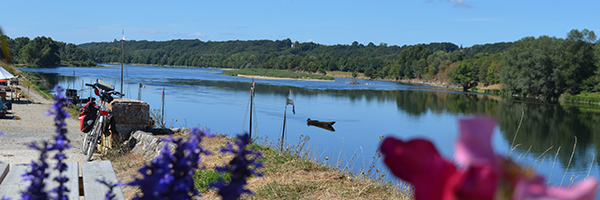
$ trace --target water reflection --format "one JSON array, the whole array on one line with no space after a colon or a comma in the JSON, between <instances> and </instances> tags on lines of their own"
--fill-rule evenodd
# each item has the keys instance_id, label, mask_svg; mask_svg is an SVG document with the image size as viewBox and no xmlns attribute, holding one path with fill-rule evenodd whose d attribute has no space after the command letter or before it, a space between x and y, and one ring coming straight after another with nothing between
<instances>
[{"instance_id":1,"label":"water reflection","mask_svg":"<svg viewBox=\"0 0 600 200\"><path fill-rule=\"evenodd\" d=\"M528 103L517 101L502 101L496 115L499 120L499 125L504 137L508 141L515 139L515 144L519 144L518 149L523 152L529 151L535 154L541 154L545 152L550 157L558 151L558 158L564 168L569 162L571 153L574 153L570 167L577 169L584 169L588 167L591 162L592 157L588 155L589 151L598 146L598 140L594 138L600 127L599 121L600 117L597 112L582 111L582 108L564 106L553 104L548 104ZM575 151L573 152L573 148L576 136L577 142ZM524 115L522 123L520 123L521 119L521 115ZM596 155L599 155L596 148Z\"/></svg>"},{"instance_id":2,"label":"water reflection","mask_svg":"<svg viewBox=\"0 0 600 200\"><path fill-rule=\"evenodd\" d=\"M296 101L300 106L301 114L289 116L290 126L294 128L293 120L306 127L306 120L310 115L325 116L326 120L337 121L335 134L326 134L319 142L336 144L346 136L352 139L344 141L350 148L350 156L355 149L364 147L367 157L377 147L379 135L388 133L401 137L410 137L405 133L413 131L413 127L426 130L419 130L417 134L425 132L434 132L430 138L438 145L443 143L451 147L440 147L448 155L452 155L453 140L448 139L456 136L454 130L455 118L466 115L483 114L497 117L501 137L500 146L494 147L507 154L513 139L516 146L512 156L515 160L525 156L531 162L543 162L543 171L563 171L570 164L569 168L575 171L587 171L593 158L597 164L600 153L598 148L600 141L595 136L600 129L600 108L591 106L578 107L510 98L503 99L497 96L452 92L441 92L425 87L396 85L392 83L376 82L375 87L355 89L335 82L269 81L261 80L264 84L257 84L256 97L269 97L263 103L261 112L269 115L270 119L261 120L274 128L263 132L273 132L276 136L281 117L285 99L291 90ZM236 93L222 98L246 98L252 83L248 80L206 73L190 74L186 71L168 75L163 78L140 76L131 79L143 80L145 85L155 85L160 88L169 87L183 88L182 99L192 99L198 96L196 92L219 92L201 101L209 106L222 106L217 109L227 110L226 117L230 119L237 111L226 104L222 105L223 100L214 100L215 96L225 93ZM49 90L57 83L76 85L80 78L64 73L48 73L40 72L42 79L48 83L45 89ZM297 126L295 131L299 134L318 130ZM368 133L378 135L365 141L365 135L350 135ZM219 115L201 120L207 121L218 120ZM577 146L572 159L571 155L576 136ZM557 167L550 169L556 154ZM282 106L275 108L270 107L280 101ZM429 124L435 124L441 126L431 128ZM194 104L196 108L204 105ZM400 132L396 127L403 127ZM591 153L595 154L596 158L591 157ZM176 71L176 69L160 69ZM598 173L597 166L593 170ZM187 111L191 108L181 108ZM309 109L315 110L310 113Z\"/></svg>"}]
</instances>

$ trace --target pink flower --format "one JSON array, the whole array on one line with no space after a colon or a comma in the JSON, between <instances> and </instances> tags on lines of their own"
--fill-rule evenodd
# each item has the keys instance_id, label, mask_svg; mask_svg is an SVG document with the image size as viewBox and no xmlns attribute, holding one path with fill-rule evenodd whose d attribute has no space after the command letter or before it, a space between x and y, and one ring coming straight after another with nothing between
<instances>
[{"instance_id":1,"label":"pink flower","mask_svg":"<svg viewBox=\"0 0 600 200\"><path fill-rule=\"evenodd\" d=\"M543 200L591 200L595 199L596 193L598 186L597 180L594 178L587 179L583 181L577 182L574 186L570 187L549 187L544 184L544 179L541 177L537 177L533 180L519 179L519 181L516 185L513 195L512 194L513 199Z\"/></svg>"},{"instance_id":2,"label":"pink flower","mask_svg":"<svg viewBox=\"0 0 600 200\"><path fill-rule=\"evenodd\" d=\"M455 166L441 157L431 142L421 139L416 139L406 142L393 138L386 138L381 145L380 149L384 156L384 161L394 175L413 184L416 199L489 199L500 198L523 199L574 199L581 200L594 199L598 184L596 179L592 178L578 183L572 187L549 187L544 184L544 179L528 169L524 169L510 160L495 154L491 145L491 138L496 124L493 118L486 117L476 117L459 120L460 135L455 147L456 159L459 164L464 166L464 170L457 170Z\"/></svg>"},{"instance_id":3,"label":"pink flower","mask_svg":"<svg viewBox=\"0 0 600 200\"><path fill-rule=\"evenodd\" d=\"M494 119L487 117L477 117L475 118L459 120L459 131L460 135L455 147L455 156L458 163L465 166L474 165L491 165L495 170L499 170L496 166L499 166L497 159L502 157L497 157L494 152L491 145L491 139L495 125Z\"/></svg>"},{"instance_id":4,"label":"pink flower","mask_svg":"<svg viewBox=\"0 0 600 200\"><path fill-rule=\"evenodd\" d=\"M441 157L431 142L421 139L417 139L406 142L393 138L386 138L381 145L381 151L385 156L384 161L391 170L394 175L413 184L415 191L415 199L442 199L444 189L452 188L446 184L451 176L456 176L457 171L455 167L452 163L445 160Z\"/></svg>"},{"instance_id":5,"label":"pink flower","mask_svg":"<svg viewBox=\"0 0 600 200\"><path fill-rule=\"evenodd\" d=\"M492 171L490 167L475 167L465 171L457 171L455 166L450 162L442 158L431 142L421 139L416 139L406 142L393 138L386 138L381 145L381 151L385 156L384 161L394 175L408 182L412 183L415 189L415 199L443 199L450 200L465 197L463 198L493 199L497 176Z\"/></svg>"}]
</instances>

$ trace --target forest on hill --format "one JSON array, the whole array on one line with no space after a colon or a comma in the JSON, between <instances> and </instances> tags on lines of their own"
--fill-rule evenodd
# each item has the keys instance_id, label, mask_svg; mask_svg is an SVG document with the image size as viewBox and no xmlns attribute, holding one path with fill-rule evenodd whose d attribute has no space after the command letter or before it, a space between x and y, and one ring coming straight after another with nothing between
<instances>
[{"instance_id":1,"label":"forest on hill","mask_svg":"<svg viewBox=\"0 0 600 200\"><path fill-rule=\"evenodd\" d=\"M293 42L289 39L282 40L218 41L182 40L160 41L131 40L127 41L97 42L77 45L54 41L50 38L37 37L32 40L26 37L8 38L8 43L15 63L42 66L42 67L63 65L76 66L89 66L98 63L115 63L121 61L121 45L124 45L124 62L128 64L229 68L243 69L248 68L276 69L317 73L324 73L328 71L339 71L363 73L369 78L390 80L411 79L430 80L460 84L466 89L477 85L502 84L507 92L516 94L555 97L563 93L576 94L583 91L594 92L599 91L600 44L593 31L573 29L567 35L566 39L546 36L524 38L514 42L503 42L462 48L452 43L435 43L397 46L384 43L363 45L357 42L347 45L324 45L311 42Z\"/></svg>"},{"instance_id":2,"label":"forest on hill","mask_svg":"<svg viewBox=\"0 0 600 200\"><path fill-rule=\"evenodd\" d=\"M18 64L22 64L39 67L71 66L95 66L98 64L89 57L88 52L74 44L56 41L52 40L50 37L40 36L42 37L37 37L32 40L27 37L18 37L13 39L6 37L6 41L9 51L9 55L11 55L11 62ZM7 61L3 53L0 54L0 59ZM4 49L0 48L0 53Z\"/></svg>"}]
</instances>

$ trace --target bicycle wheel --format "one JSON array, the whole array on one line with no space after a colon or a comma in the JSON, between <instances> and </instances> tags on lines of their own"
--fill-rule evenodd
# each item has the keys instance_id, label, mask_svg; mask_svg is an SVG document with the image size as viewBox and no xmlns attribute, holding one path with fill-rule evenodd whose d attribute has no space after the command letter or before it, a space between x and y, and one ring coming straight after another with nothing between
<instances>
[{"instance_id":1,"label":"bicycle wheel","mask_svg":"<svg viewBox=\"0 0 600 200\"><path fill-rule=\"evenodd\" d=\"M82 151L83 155L86 155L87 149L89 147L88 143L90 142L88 141L90 137L88 137L88 134L92 132L88 132L89 133L84 133L84 137L82 145ZM94 130L91 131L93 132Z\"/></svg>"},{"instance_id":2,"label":"bicycle wheel","mask_svg":"<svg viewBox=\"0 0 600 200\"><path fill-rule=\"evenodd\" d=\"M92 130L86 133L84 133L84 138L82 146L82 153L83 155L87 155L88 149L90 145L89 146L91 137L92 139L91 135L96 131L96 127L99 127L99 116L94 122Z\"/></svg>"},{"instance_id":3,"label":"bicycle wheel","mask_svg":"<svg viewBox=\"0 0 600 200\"><path fill-rule=\"evenodd\" d=\"M96 149L98 138L104 128L104 116L101 116L97 121L97 123L94 129L91 133L93 133L89 136L91 137L89 140L87 153L86 160L89 161L91 160L93 154L96 150Z\"/></svg>"}]
</instances>

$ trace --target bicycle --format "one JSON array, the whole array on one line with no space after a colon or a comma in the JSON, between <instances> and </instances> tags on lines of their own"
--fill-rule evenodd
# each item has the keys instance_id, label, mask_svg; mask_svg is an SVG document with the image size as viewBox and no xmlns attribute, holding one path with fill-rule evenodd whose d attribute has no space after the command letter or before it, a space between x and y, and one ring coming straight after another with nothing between
<instances>
[{"instance_id":1,"label":"bicycle","mask_svg":"<svg viewBox=\"0 0 600 200\"><path fill-rule=\"evenodd\" d=\"M108 124L111 120L113 115L111 110L106 107L106 105L113 101L112 95L118 95L122 98L123 94L114 90L113 86L108 86L108 84L104 84L99 79L96 83L92 84L84 84L93 88L95 93L100 99L99 106L97 111L96 116L92 130L87 133L84 132L84 139L82 147L82 153L86 156L86 160L90 161L93 154L96 150L96 145L101 134L105 133L106 129L108 128ZM96 106L93 100L88 106Z\"/></svg>"}]
</instances>

